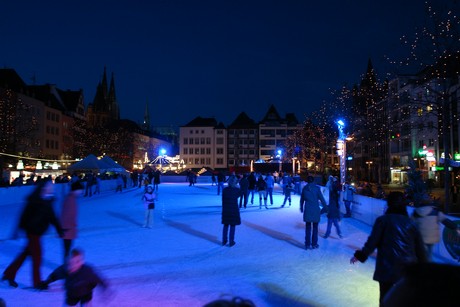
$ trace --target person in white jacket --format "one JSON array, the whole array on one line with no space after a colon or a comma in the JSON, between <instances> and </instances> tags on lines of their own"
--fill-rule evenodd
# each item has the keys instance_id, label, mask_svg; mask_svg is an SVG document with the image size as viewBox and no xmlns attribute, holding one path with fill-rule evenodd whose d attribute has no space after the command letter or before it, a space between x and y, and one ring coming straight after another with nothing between
<instances>
[{"instance_id":1,"label":"person in white jacket","mask_svg":"<svg viewBox=\"0 0 460 307\"><path fill-rule=\"evenodd\" d=\"M449 219L448 219L446 215L439 211L437 207L431 204L427 204L416 208L412 214L412 218L417 226L421 234L426 248L427 257L430 262L432 259L432 253L433 245L440 241L441 230L440 225L441 223L445 226L452 230L456 230L458 235L460 235L460 231L456 223Z\"/></svg>"}]
</instances>

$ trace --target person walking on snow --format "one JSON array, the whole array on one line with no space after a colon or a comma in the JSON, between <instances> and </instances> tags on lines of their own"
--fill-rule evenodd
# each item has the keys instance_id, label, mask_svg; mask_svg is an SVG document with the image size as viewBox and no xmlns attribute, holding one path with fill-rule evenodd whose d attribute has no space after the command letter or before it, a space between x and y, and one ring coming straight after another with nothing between
<instances>
[{"instance_id":1,"label":"person walking on snow","mask_svg":"<svg viewBox=\"0 0 460 307\"><path fill-rule=\"evenodd\" d=\"M145 228L152 228L153 222L153 211L155 207L154 200L155 202L156 196L156 195L153 190L154 190L152 185L147 185L146 191L142 197L143 202L144 200L145 215L145 219L144 223L142 227Z\"/></svg>"}]
</instances>

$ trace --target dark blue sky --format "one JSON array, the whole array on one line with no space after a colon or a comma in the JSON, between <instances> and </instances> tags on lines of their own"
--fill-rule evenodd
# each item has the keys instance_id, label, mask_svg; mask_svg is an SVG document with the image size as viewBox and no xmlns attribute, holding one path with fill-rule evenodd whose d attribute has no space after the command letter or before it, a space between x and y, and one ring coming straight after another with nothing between
<instances>
[{"instance_id":1,"label":"dark blue sky","mask_svg":"<svg viewBox=\"0 0 460 307\"><path fill-rule=\"evenodd\" d=\"M260 0L204 1L181 0L81 1L3 1L0 13L0 65L15 69L29 85L35 75L37 84L53 83L62 89L84 90L86 104L91 102L105 65L109 74L114 73L118 100L123 118L141 122L146 102L149 104L153 125L184 125L196 116L213 117L228 125L243 110L256 121L262 118L270 104L274 104L283 117L286 112L295 112L299 120L303 120L304 114L316 110L322 101L330 99L330 89L339 89L343 83L356 84L366 69L368 57L372 59L380 79L391 69L383 58L384 54L397 52L401 47L398 39L404 34L413 33L415 26L422 24L425 17L421 0L381 0L281 1Z\"/></svg>"}]
</instances>

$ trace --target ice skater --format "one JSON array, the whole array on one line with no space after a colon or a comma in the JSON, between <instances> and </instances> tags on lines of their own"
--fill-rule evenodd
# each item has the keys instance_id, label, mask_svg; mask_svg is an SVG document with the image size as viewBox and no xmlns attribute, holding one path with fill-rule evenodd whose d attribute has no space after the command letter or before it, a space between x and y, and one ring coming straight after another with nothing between
<instances>
[{"instance_id":1,"label":"ice skater","mask_svg":"<svg viewBox=\"0 0 460 307\"><path fill-rule=\"evenodd\" d=\"M108 288L108 284L97 274L91 266L85 264L84 255L82 251L78 249L73 249L70 254L70 258L68 260L68 266L67 275L65 281L66 296L65 301L65 306L76 306L78 303L81 306L91 306L91 303L93 295L93 291L96 286L101 285L104 290Z\"/></svg>"},{"instance_id":2,"label":"ice skater","mask_svg":"<svg viewBox=\"0 0 460 307\"><path fill-rule=\"evenodd\" d=\"M342 239L342 235L339 222L340 222L340 215L341 217L339 203L340 190L340 186L336 177L331 176L327 185L329 192L329 201L327 217L328 219L326 232L324 236L325 239L329 237L333 225L335 226L337 234Z\"/></svg>"},{"instance_id":3,"label":"ice skater","mask_svg":"<svg viewBox=\"0 0 460 307\"><path fill-rule=\"evenodd\" d=\"M146 190L147 191L143 194L142 199L144 201L145 215L145 219L144 223L142 227L145 228L152 228L153 222L153 211L155 207L155 203L154 202L156 198L156 194L154 193L154 189L152 185L147 185Z\"/></svg>"},{"instance_id":4,"label":"ice skater","mask_svg":"<svg viewBox=\"0 0 460 307\"><path fill-rule=\"evenodd\" d=\"M262 175L259 175L256 185L257 190L259 195L259 209L263 208L262 207L262 199L264 200L264 204L266 209L268 209L267 204L267 184L263 178Z\"/></svg>"},{"instance_id":5,"label":"ice skater","mask_svg":"<svg viewBox=\"0 0 460 307\"><path fill-rule=\"evenodd\" d=\"M302 190L300 201L300 210L303 214L303 219L306 224L305 237L305 245L306 249L315 249L319 247L318 243L318 225L320 221L321 214L321 210L319 204L320 201L323 207L328 207L319 187L314 183L314 178L311 176L307 176L307 184Z\"/></svg>"},{"instance_id":6,"label":"ice skater","mask_svg":"<svg viewBox=\"0 0 460 307\"><path fill-rule=\"evenodd\" d=\"M52 181L48 179L44 179L37 184L35 189L30 195L27 200L27 204L21 215L19 223L19 228L25 231L27 236L27 244L23 250L5 270L1 279L7 281L10 286L16 288L18 285L15 278L18 271L28 256L32 257L33 288L39 289L41 281L40 271L42 259L41 237L47 230L50 224L54 225L60 237L64 235L60 224L55 214L52 204L54 200L54 185Z\"/></svg>"},{"instance_id":7,"label":"ice skater","mask_svg":"<svg viewBox=\"0 0 460 307\"><path fill-rule=\"evenodd\" d=\"M240 225L241 223L240 213L238 204L238 200L242 193L240 189L237 187L238 183L236 176L231 176L228 181L228 186L223 189L222 194L222 220L223 228L222 245L225 246L230 239L229 246L231 247L235 245L235 231L236 225Z\"/></svg>"},{"instance_id":8,"label":"ice skater","mask_svg":"<svg viewBox=\"0 0 460 307\"><path fill-rule=\"evenodd\" d=\"M408 216L403 192L392 192L388 195L387 202L387 209L384 215L377 218L374 223L371 233L362 249L356 251L350 261L351 265L359 261L364 263L376 248L377 254L373 279L379 282L380 294L379 301L382 305L384 296L403 275L404 269L407 265L426 262L427 258L423 242L422 237L415 224Z\"/></svg>"},{"instance_id":9,"label":"ice skater","mask_svg":"<svg viewBox=\"0 0 460 307\"><path fill-rule=\"evenodd\" d=\"M284 188L284 195L285 195L283 203L281 207L284 207L287 201L289 201L289 208L291 205L291 195L294 190L292 183L288 183Z\"/></svg>"}]
</instances>

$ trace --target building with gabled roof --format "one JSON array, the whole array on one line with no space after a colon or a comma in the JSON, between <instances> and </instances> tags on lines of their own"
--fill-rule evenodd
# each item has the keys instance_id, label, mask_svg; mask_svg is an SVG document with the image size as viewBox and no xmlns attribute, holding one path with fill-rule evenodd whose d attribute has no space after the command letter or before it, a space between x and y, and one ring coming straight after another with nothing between
<instances>
[{"instance_id":1,"label":"building with gabled roof","mask_svg":"<svg viewBox=\"0 0 460 307\"><path fill-rule=\"evenodd\" d=\"M258 154L259 156L258 148L259 144L258 139L258 124L244 112L241 112L237 117L227 128L227 144L228 167L232 168L237 167L246 167L250 166L251 162L258 160Z\"/></svg>"},{"instance_id":2,"label":"building with gabled roof","mask_svg":"<svg viewBox=\"0 0 460 307\"><path fill-rule=\"evenodd\" d=\"M195 168L210 167L214 169L227 167L227 153L226 130L223 123L218 123L215 118L207 118L197 117L185 125L180 127L180 138L179 142L180 146L180 155L188 168Z\"/></svg>"},{"instance_id":3,"label":"building with gabled roof","mask_svg":"<svg viewBox=\"0 0 460 307\"><path fill-rule=\"evenodd\" d=\"M278 155L278 151L282 151L281 158L283 160L288 160L289 158L282 155L286 152L285 147L287 137L293 135L297 130L302 129L302 124L299 123L294 113L287 113L284 118L280 116L274 105L271 105L263 119L258 123L259 133L258 139L259 139L258 155L260 160L271 161Z\"/></svg>"}]
</instances>

